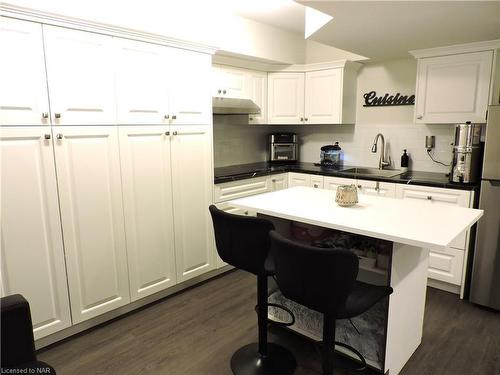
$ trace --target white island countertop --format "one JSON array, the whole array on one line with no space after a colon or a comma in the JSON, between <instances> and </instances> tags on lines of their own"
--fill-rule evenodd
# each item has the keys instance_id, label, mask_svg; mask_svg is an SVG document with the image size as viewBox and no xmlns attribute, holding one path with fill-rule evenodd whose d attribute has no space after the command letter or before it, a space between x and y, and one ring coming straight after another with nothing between
<instances>
[{"instance_id":1,"label":"white island countertop","mask_svg":"<svg viewBox=\"0 0 500 375\"><path fill-rule=\"evenodd\" d=\"M419 247L441 249L445 248L464 231L470 228L483 214L483 210L444 205L438 202L406 200L365 195L359 195L359 203L352 207L340 207L335 202L335 191L305 187L293 187L293 188L236 199L228 203L234 207L252 210L257 213L339 230Z\"/></svg>"}]
</instances>

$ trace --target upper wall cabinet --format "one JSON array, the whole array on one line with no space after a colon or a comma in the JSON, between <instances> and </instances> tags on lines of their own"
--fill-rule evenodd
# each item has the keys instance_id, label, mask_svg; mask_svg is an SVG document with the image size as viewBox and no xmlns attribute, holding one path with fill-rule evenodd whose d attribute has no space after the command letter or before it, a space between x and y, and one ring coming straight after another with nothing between
<instances>
[{"instance_id":1,"label":"upper wall cabinet","mask_svg":"<svg viewBox=\"0 0 500 375\"><path fill-rule=\"evenodd\" d=\"M241 98L248 98L249 94L249 83L247 73L248 71L244 69L235 68L224 66L213 66L213 76L212 83L213 87L212 92L212 96L220 97Z\"/></svg>"},{"instance_id":2,"label":"upper wall cabinet","mask_svg":"<svg viewBox=\"0 0 500 375\"><path fill-rule=\"evenodd\" d=\"M249 98L260 107L261 111L260 115L249 115L249 124L267 124L267 94L268 90L267 73L258 71L251 71L248 73L249 79Z\"/></svg>"},{"instance_id":3,"label":"upper wall cabinet","mask_svg":"<svg viewBox=\"0 0 500 375\"><path fill-rule=\"evenodd\" d=\"M486 122L486 114L488 103L490 84L492 73L493 50L444 56L420 58L418 62L415 119L415 123L456 123L468 121L482 123Z\"/></svg>"},{"instance_id":4,"label":"upper wall cabinet","mask_svg":"<svg viewBox=\"0 0 500 375\"><path fill-rule=\"evenodd\" d=\"M353 64L342 67L304 72L290 72L268 73L268 122L274 124L338 124L355 122L356 100L356 75L358 64Z\"/></svg>"},{"instance_id":5,"label":"upper wall cabinet","mask_svg":"<svg viewBox=\"0 0 500 375\"><path fill-rule=\"evenodd\" d=\"M115 104L114 75L115 66L112 41L112 37L91 33L44 25L45 48L51 107L53 118L53 123L57 125L86 124L111 124L116 122Z\"/></svg>"},{"instance_id":6,"label":"upper wall cabinet","mask_svg":"<svg viewBox=\"0 0 500 375\"><path fill-rule=\"evenodd\" d=\"M167 124L170 113L168 97L169 91L168 69L166 68L167 58L167 48L150 43L138 42L125 39L115 38L116 48L116 87L117 121L121 124Z\"/></svg>"},{"instance_id":7,"label":"upper wall cabinet","mask_svg":"<svg viewBox=\"0 0 500 375\"><path fill-rule=\"evenodd\" d=\"M10 19L2 17L0 24L0 50L2 50L0 76L1 87L0 92L0 125L45 125L50 124L50 118L44 57L42 33L42 28L41 24Z\"/></svg>"}]
</instances>

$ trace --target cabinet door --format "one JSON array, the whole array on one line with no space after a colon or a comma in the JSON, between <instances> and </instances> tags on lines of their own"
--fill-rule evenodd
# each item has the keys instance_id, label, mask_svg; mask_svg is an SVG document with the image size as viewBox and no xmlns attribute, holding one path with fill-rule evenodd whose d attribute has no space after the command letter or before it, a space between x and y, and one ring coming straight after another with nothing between
<instances>
[{"instance_id":1,"label":"cabinet door","mask_svg":"<svg viewBox=\"0 0 500 375\"><path fill-rule=\"evenodd\" d=\"M210 91L210 81L206 78L210 76L211 68L211 57L207 54L172 48L169 51L169 65L171 86L170 95L171 123L177 125L192 125L207 124L211 123L211 117L212 105Z\"/></svg>"},{"instance_id":2,"label":"cabinet door","mask_svg":"<svg viewBox=\"0 0 500 375\"><path fill-rule=\"evenodd\" d=\"M213 236L211 220L208 208L211 202L213 183L211 157L211 134L208 126L200 126L190 125L172 127L172 163L174 222L177 280L181 282L202 274L214 268L213 259Z\"/></svg>"},{"instance_id":3,"label":"cabinet door","mask_svg":"<svg viewBox=\"0 0 500 375\"><path fill-rule=\"evenodd\" d=\"M249 98L253 101L260 107L261 111L261 115L249 115L249 124L267 124L267 73L255 71L251 71L249 74Z\"/></svg>"},{"instance_id":4,"label":"cabinet door","mask_svg":"<svg viewBox=\"0 0 500 375\"><path fill-rule=\"evenodd\" d=\"M396 197L396 185L393 183L388 183L376 181L362 180L357 179L356 182L360 194L373 195L394 198Z\"/></svg>"},{"instance_id":5,"label":"cabinet door","mask_svg":"<svg viewBox=\"0 0 500 375\"><path fill-rule=\"evenodd\" d=\"M353 184L357 181L354 179L336 177L332 177L326 176L324 178L324 188L330 190L334 190L336 191L338 186L343 185L348 185Z\"/></svg>"},{"instance_id":6,"label":"cabinet door","mask_svg":"<svg viewBox=\"0 0 500 375\"><path fill-rule=\"evenodd\" d=\"M443 251L430 250L429 257L429 262L428 277L437 280L457 285L461 285L462 280L464 257L464 251L449 247Z\"/></svg>"},{"instance_id":7,"label":"cabinet door","mask_svg":"<svg viewBox=\"0 0 500 375\"><path fill-rule=\"evenodd\" d=\"M120 149L127 246L127 252L131 300L136 300L174 285L176 281L175 272L171 167L170 166L170 138L167 126L135 126L119 128Z\"/></svg>"},{"instance_id":8,"label":"cabinet door","mask_svg":"<svg viewBox=\"0 0 500 375\"><path fill-rule=\"evenodd\" d=\"M270 190L268 178L266 177L257 177L253 178L229 182L215 185L214 192L214 202L220 202L244 197L262 193L266 192Z\"/></svg>"},{"instance_id":9,"label":"cabinet door","mask_svg":"<svg viewBox=\"0 0 500 375\"><path fill-rule=\"evenodd\" d=\"M54 127L55 139L55 150L62 224L66 254L68 281L73 322L78 323L127 304L130 301L127 268L118 140L118 131L116 127L73 126L69 127Z\"/></svg>"},{"instance_id":10,"label":"cabinet door","mask_svg":"<svg viewBox=\"0 0 500 375\"><path fill-rule=\"evenodd\" d=\"M293 188L291 187L302 186L308 187L311 186L311 175L302 173L294 173L292 172L288 174L288 187Z\"/></svg>"},{"instance_id":11,"label":"cabinet door","mask_svg":"<svg viewBox=\"0 0 500 375\"><path fill-rule=\"evenodd\" d=\"M304 73L270 73L268 76L268 123L294 124L302 124L304 117Z\"/></svg>"},{"instance_id":12,"label":"cabinet door","mask_svg":"<svg viewBox=\"0 0 500 375\"><path fill-rule=\"evenodd\" d=\"M49 110L43 44L41 24L10 19L0 17L0 50L2 51L0 77L1 86L0 93L0 125L43 125L50 124Z\"/></svg>"},{"instance_id":13,"label":"cabinet door","mask_svg":"<svg viewBox=\"0 0 500 375\"><path fill-rule=\"evenodd\" d=\"M311 175L310 180L310 187L323 189L324 185L324 180L323 176Z\"/></svg>"},{"instance_id":14,"label":"cabinet door","mask_svg":"<svg viewBox=\"0 0 500 375\"><path fill-rule=\"evenodd\" d=\"M50 129L24 127L0 128L1 164L1 259L1 296L19 293L29 300L35 340L68 327L71 323L59 211L52 141L50 137Z\"/></svg>"},{"instance_id":15,"label":"cabinet door","mask_svg":"<svg viewBox=\"0 0 500 375\"><path fill-rule=\"evenodd\" d=\"M112 37L91 33L44 25L44 31L47 71L51 109L55 124L60 125L111 124L116 122L114 79L114 69Z\"/></svg>"},{"instance_id":16,"label":"cabinet door","mask_svg":"<svg viewBox=\"0 0 500 375\"><path fill-rule=\"evenodd\" d=\"M214 78L213 85L213 96L237 98L249 98L249 88L248 71L244 69L241 69L224 66L214 66L213 77Z\"/></svg>"},{"instance_id":17,"label":"cabinet door","mask_svg":"<svg viewBox=\"0 0 500 375\"><path fill-rule=\"evenodd\" d=\"M168 48L153 44L133 41L119 38L113 38L116 49L116 92L117 122L121 124L168 124L169 109L168 100L169 83L168 79L167 54Z\"/></svg>"},{"instance_id":18,"label":"cabinet door","mask_svg":"<svg viewBox=\"0 0 500 375\"><path fill-rule=\"evenodd\" d=\"M419 59L418 65L417 84L416 107L415 115L417 123L459 123L467 121L478 122L486 122L486 114L488 103L489 92L493 55L492 51L480 52Z\"/></svg>"},{"instance_id":19,"label":"cabinet door","mask_svg":"<svg viewBox=\"0 0 500 375\"><path fill-rule=\"evenodd\" d=\"M270 187L271 191L276 191L286 189L288 186L288 173L283 173L285 174L273 175L269 177L270 183Z\"/></svg>"},{"instance_id":20,"label":"cabinet door","mask_svg":"<svg viewBox=\"0 0 500 375\"><path fill-rule=\"evenodd\" d=\"M337 124L341 123L342 87L342 68L332 69L305 73L305 123L318 124Z\"/></svg>"},{"instance_id":21,"label":"cabinet door","mask_svg":"<svg viewBox=\"0 0 500 375\"><path fill-rule=\"evenodd\" d=\"M436 188L428 187L403 185L397 184L396 189L396 194L398 198L405 199L412 199L421 200L423 204L422 209L425 209L425 204L437 204L445 206L450 205L454 205L462 207L469 207L470 197L470 192L463 190ZM464 232L451 243L450 246L456 248L464 250L466 248L467 236L467 232Z\"/></svg>"}]
</instances>

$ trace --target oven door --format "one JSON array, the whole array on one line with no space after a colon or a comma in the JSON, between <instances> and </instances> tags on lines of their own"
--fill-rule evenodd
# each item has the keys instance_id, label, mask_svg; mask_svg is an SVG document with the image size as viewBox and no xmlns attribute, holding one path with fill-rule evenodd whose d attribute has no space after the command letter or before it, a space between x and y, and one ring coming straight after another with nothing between
<instances>
[{"instance_id":1,"label":"oven door","mask_svg":"<svg viewBox=\"0 0 500 375\"><path fill-rule=\"evenodd\" d=\"M297 157L296 144L290 143L282 143L278 144L274 143L272 147L272 151L271 158L272 161L296 161Z\"/></svg>"}]
</instances>

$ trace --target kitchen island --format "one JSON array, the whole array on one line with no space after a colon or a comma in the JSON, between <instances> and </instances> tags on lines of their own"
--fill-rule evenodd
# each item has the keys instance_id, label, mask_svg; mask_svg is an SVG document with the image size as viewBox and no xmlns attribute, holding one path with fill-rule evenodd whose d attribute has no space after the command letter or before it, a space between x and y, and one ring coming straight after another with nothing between
<instances>
[{"instance_id":1,"label":"kitchen island","mask_svg":"<svg viewBox=\"0 0 500 375\"><path fill-rule=\"evenodd\" d=\"M393 288L394 292L389 298L383 330L385 339L381 349L383 353L381 361L368 363L374 368L383 373L398 374L421 342L422 336L426 291L429 249L442 249L447 247L453 240L479 220L482 215L481 210L458 207L444 207L439 204L424 206L419 202L364 195L359 195L359 203L353 207L339 207L335 202L334 192L327 190L302 187L288 189L229 201L232 206L253 211L272 220L282 234L290 236L288 224L297 222L319 227L390 242L392 246L386 278L373 283L385 283ZM367 282L370 277L369 272L359 273ZM299 329L295 329L300 333L308 335Z\"/></svg>"}]
</instances>

